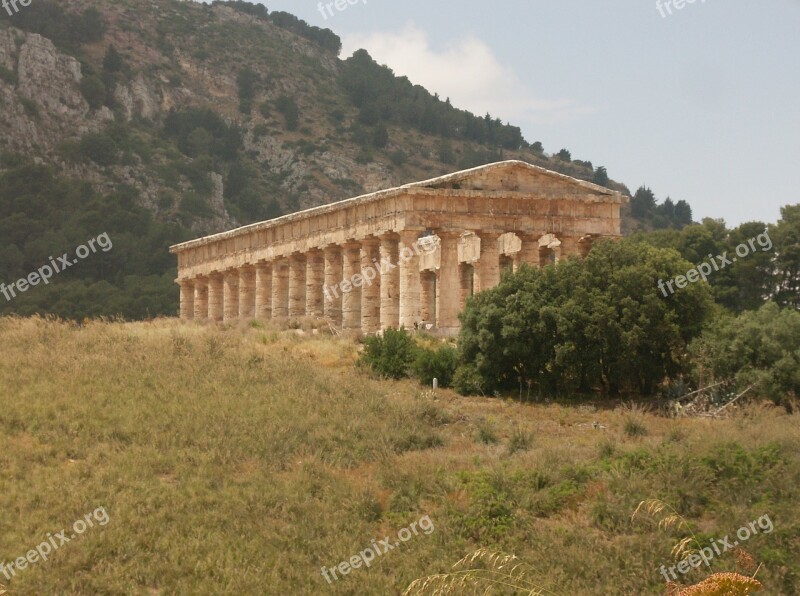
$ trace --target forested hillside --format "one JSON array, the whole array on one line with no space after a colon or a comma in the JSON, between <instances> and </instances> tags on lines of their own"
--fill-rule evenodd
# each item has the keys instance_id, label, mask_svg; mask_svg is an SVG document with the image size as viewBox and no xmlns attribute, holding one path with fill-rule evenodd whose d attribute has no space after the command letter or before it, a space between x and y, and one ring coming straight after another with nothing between
<instances>
[{"instance_id":1,"label":"forested hillside","mask_svg":"<svg viewBox=\"0 0 800 596\"><path fill-rule=\"evenodd\" d=\"M610 179L605 167L574 158L567 149L546 151L540 142L524 139L519 128L491 115L473 115L378 64L363 50L344 60L340 58L341 41L334 32L311 26L290 14L241 1L205 3L155 0L145 6L134 0L40 0L13 14L0 10L0 221L0 280L13 281L46 263L51 254L69 252L87 238L106 232L121 238L104 258L117 264L105 267L90 259L44 286L11 301L0 299L0 313L50 312L69 317L119 314L132 318L176 312L177 293L166 280L174 278L174 264L167 253L169 244L341 199L502 159L517 158L628 193L627 187ZM625 230L681 227L691 222L691 208L684 201L658 203L650 189L641 188L625 215Z\"/></svg>"}]
</instances>

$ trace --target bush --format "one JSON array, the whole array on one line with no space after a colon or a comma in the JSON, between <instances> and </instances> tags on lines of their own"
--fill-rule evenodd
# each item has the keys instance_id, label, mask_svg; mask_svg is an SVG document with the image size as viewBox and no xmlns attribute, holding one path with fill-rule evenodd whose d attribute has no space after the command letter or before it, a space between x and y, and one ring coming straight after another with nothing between
<instances>
[{"instance_id":1,"label":"bush","mask_svg":"<svg viewBox=\"0 0 800 596\"><path fill-rule=\"evenodd\" d=\"M531 449L533 438L531 434L522 430L521 428L515 428L510 436L508 446L508 454L511 455L521 451L527 451Z\"/></svg>"},{"instance_id":2,"label":"bush","mask_svg":"<svg viewBox=\"0 0 800 596\"><path fill-rule=\"evenodd\" d=\"M477 425L476 441L486 445L492 445L497 444L499 440L493 428L485 421L480 421Z\"/></svg>"},{"instance_id":3,"label":"bush","mask_svg":"<svg viewBox=\"0 0 800 596\"><path fill-rule=\"evenodd\" d=\"M474 365L466 365L460 365L456 370L453 381L453 385L456 391L460 394L466 396L471 395L484 394L485 384L482 377Z\"/></svg>"},{"instance_id":4,"label":"bush","mask_svg":"<svg viewBox=\"0 0 800 596\"><path fill-rule=\"evenodd\" d=\"M390 158L393 164L399 167L404 165L407 161L407 154L403 150L399 149L394 151L390 154Z\"/></svg>"},{"instance_id":5,"label":"bush","mask_svg":"<svg viewBox=\"0 0 800 596\"><path fill-rule=\"evenodd\" d=\"M284 116L286 129L289 131L295 131L299 126L299 109L295 99L285 95L279 98L276 102L276 109Z\"/></svg>"},{"instance_id":6,"label":"bush","mask_svg":"<svg viewBox=\"0 0 800 596\"><path fill-rule=\"evenodd\" d=\"M415 346L413 338L404 330L387 329L382 336L369 337L365 341L365 348L358 361L359 365L369 368L373 373L385 378L399 379L407 377L415 354Z\"/></svg>"},{"instance_id":7,"label":"bush","mask_svg":"<svg viewBox=\"0 0 800 596\"><path fill-rule=\"evenodd\" d=\"M447 344L436 350L424 348L419 348L411 368L414 375L422 385L431 385L434 378L438 379L439 385L443 387L451 387L458 363L458 355L457 350Z\"/></svg>"},{"instance_id":8,"label":"bush","mask_svg":"<svg viewBox=\"0 0 800 596\"><path fill-rule=\"evenodd\" d=\"M624 423L624 431L625 435L632 438L638 437L648 436L648 428L641 422L631 417L627 417Z\"/></svg>"},{"instance_id":9,"label":"bush","mask_svg":"<svg viewBox=\"0 0 800 596\"><path fill-rule=\"evenodd\" d=\"M80 87L80 91L92 110L98 109L104 105L106 99L107 91L103 81L98 77L94 75L87 75L81 80Z\"/></svg>"},{"instance_id":10,"label":"bush","mask_svg":"<svg viewBox=\"0 0 800 596\"><path fill-rule=\"evenodd\" d=\"M80 142L80 152L83 157L92 161L101 166L108 166L116 163L117 157L117 146L113 139L108 135L103 133L93 133L83 137Z\"/></svg>"}]
</instances>

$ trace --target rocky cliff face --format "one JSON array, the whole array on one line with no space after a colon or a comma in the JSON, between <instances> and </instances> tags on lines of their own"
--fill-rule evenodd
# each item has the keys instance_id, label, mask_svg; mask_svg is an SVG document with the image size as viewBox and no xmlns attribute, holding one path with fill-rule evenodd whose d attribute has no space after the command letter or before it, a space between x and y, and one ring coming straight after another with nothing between
<instances>
[{"instance_id":1,"label":"rocky cliff face","mask_svg":"<svg viewBox=\"0 0 800 596\"><path fill-rule=\"evenodd\" d=\"M79 136L102 127L103 123L115 117L107 107L93 113L79 89L82 77L81 66L78 60L57 50L51 41L37 34L9 28L0 30L0 65L16 76L10 80L0 79L0 95L3 104L0 122L4 133L0 142L4 150L36 154L43 159L52 158L52 152L59 142L71 136Z\"/></svg>"},{"instance_id":2,"label":"rocky cliff face","mask_svg":"<svg viewBox=\"0 0 800 596\"><path fill-rule=\"evenodd\" d=\"M104 106L93 110L80 90L86 65L58 48L46 37L11 27L0 27L0 64L6 75L0 78L0 130L0 150L34 157L38 162L54 164L66 172L89 180L100 190L112 190L119 182L132 186L139 192L141 203L156 212L165 187L150 166L137 159L130 163L100 167L90 162L65 159L64 144L76 143L87 134L101 131L110 123L143 120L159 126L170 109L191 106L212 106L231 124L242 128L244 147L269 174L280 180L277 199L285 209L309 207L399 183L387 166L379 163L357 164L354 150L327 151L304 154L292 145L293 137L275 129L266 134L255 134L264 118L244 118L236 109L237 95L236 77L231 69L210 66L176 44L174 57L181 73L171 81L164 73L150 67L164 58L158 55L137 55L148 42L132 32L116 29L113 12L107 39L91 52L97 57L105 47L114 43L131 48L135 69L126 80L115 83L112 93L114 110ZM223 176L218 172L210 171L213 190L208 199L210 211L196 226L207 231L226 229L241 223L226 209ZM301 59L315 60L334 78L337 60L288 32L274 30L269 33ZM252 27L254 19L221 6L214 10L214 19ZM285 78L272 93L265 93L259 100L264 101L281 93L302 94L304 85ZM353 183L346 191L332 181L349 180ZM182 182L179 190L189 190L188 185Z\"/></svg>"}]
</instances>

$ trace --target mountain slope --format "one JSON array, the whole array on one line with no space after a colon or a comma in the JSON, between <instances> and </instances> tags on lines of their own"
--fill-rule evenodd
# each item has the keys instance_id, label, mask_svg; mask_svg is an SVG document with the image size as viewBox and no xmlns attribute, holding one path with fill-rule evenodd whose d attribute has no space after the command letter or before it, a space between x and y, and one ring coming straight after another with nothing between
<instances>
[{"instance_id":1,"label":"mountain slope","mask_svg":"<svg viewBox=\"0 0 800 596\"><path fill-rule=\"evenodd\" d=\"M131 218L148 220L137 229L152 251L166 250L167 244L298 210L492 161L517 158L627 192L625 187L607 179L604 169L572 159L565 150L557 156L545 155L540 144L526 142L518 129L489 116L480 117L464 112L377 64L363 50L344 62L338 58L339 40L332 32L312 27L285 13L269 13L262 7L241 2L216 2L213 6L175 0L99 0L39 1L11 16L0 10L0 176L18 179L32 163L49 168L44 179L57 185L62 177L78 180L100 197L114 197ZM54 187L34 189L35 203L2 192L1 215L0 279L15 279L36 267L53 252L60 253L94 235L117 228L100 213L63 213L53 208ZM113 279L98 277L120 289L124 275L171 276L172 264L144 265L141 256L124 226L116 230L133 252L118 260L139 263L133 272L122 268ZM132 316L163 313L163 303L175 304L173 296L122 313ZM18 306L0 305L0 309L31 313L43 308L40 302L18 310ZM37 240L47 245L39 250L27 245ZM22 238L9 242L15 230Z\"/></svg>"}]
</instances>

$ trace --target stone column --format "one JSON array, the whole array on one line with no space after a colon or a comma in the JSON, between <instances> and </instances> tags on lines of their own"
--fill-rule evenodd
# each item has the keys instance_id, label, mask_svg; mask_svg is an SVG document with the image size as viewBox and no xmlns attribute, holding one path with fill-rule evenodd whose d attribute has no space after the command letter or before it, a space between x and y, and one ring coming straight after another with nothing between
<instances>
[{"instance_id":1,"label":"stone column","mask_svg":"<svg viewBox=\"0 0 800 596\"><path fill-rule=\"evenodd\" d=\"M540 248L539 252L540 258L540 266L543 267L558 262L561 257L561 242L554 234L548 234L539 239L539 244Z\"/></svg>"},{"instance_id":2,"label":"stone column","mask_svg":"<svg viewBox=\"0 0 800 596\"><path fill-rule=\"evenodd\" d=\"M270 320L272 316L272 267L270 263L264 262L260 262L256 265L255 272L255 318L262 320Z\"/></svg>"},{"instance_id":3,"label":"stone column","mask_svg":"<svg viewBox=\"0 0 800 596\"><path fill-rule=\"evenodd\" d=\"M289 302L289 268L287 259L282 258L273 262L272 271L272 316L273 320L282 320L288 318L289 314L288 304Z\"/></svg>"},{"instance_id":4,"label":"stone column","mask_svg":"<svg viewBox=\"0 0 800 596\"><path fill-rule=\"evenodd\" d=\"M361 256L361 272L363 279L361 298L361 327L363 332L371 334L376 333L380 330L381 318L381 286L377 263L380 261L380 240L370 237L362 241Z\"/></svg>"},{"instance_id":5,"label":"stone column","mask_svg":"<svg viewBox=\"0 0 800 596\"><path fill-rule=\"evenodd\" d=\"M437 328L444 331L450 331L457 330L460 325L458 318L461 292L461 286L459 273L458 242L461 234L450 232L436 232L441 240L441 264L438 274L436 293L437 305Z\"/></svg>"},{"instance_id":6,"label":"stone column","mask_svg":"<svg viewBox=\"0 0 800 596\"><path fill-rule=\"evenodd\" d=\"M578 244L578 253L582 258L586 258L594 245L595 237L590 234L584 236L579 239Z\"/></svg>"},{"instance_id":7,"label":"stone column","mask_svg":"<svg viewBox=\"0 0 800 596\"><path fill-rule=\"evenodd\" d=\"M522 244L522 248L518 255L519 264L525 263L534 268L539 267L539 246L538 241L541 234L535 234L523 233L517 235L520 237Z\"/></svg>"},{"instance_id":8,"label":"stone column","mask_svg":"<svg viewBox=\"0 0 800 596\"><path fill-rule=\"evenodd\" d=\"M208 308L208 278L201 277L196 279L195 278L194 291L194 320L207 320L209 315Z\"/></svg>"},{"instance_id":9,"label":"stone column","mask_svg":"<svg viewBox=\"0 0 800 596\"><path fill-rule=\"evenodd\" d=\"M180 289L180 320L192 320L194 317L194 282L191 280L179 280L178 282Z\"/></svg>"},{"instance_id":10,"label":"stone column","mask_svg":"<svg viewBox=\"0 0 800 596\"><path fill-rule=\"evenodd\" d=\"M324 315L324 299L323 288L325 281L324 271L325 263L322 250L313 250L306 254L307 265L306 274L306 312L307 316L322 318Z\"/></svg>"},{"instance_id":11,"label":"stone column","mask_svg":"<svg viewBox=\"0 0 800 596\"><path fill-rule=\"evenodd\" d=\"M498 285L500 280L500 260L498 243L499 233L478 233L481 243L480 254L480 258L477 264L474 288L476 293L490 289Z\"/></svg>"},{"instance_id":12,"label":"stone column","mask_svg":"<svg viewBox=\"0 0 800 596\"><path fill-rule=\"evenodd\" d=\"M436 273L427 270L420 273L421 289L421 307L420 312L421 320L427 324L435 324L437 317L436 309L437 307L437 277Z\"/></svg>"},{"instance_id":13,"label":"stone column","mask_svg":"<svg viewBox=\"0 0 800 596\"><path fill-rule=\"evenodd\" d=\"M361 330L361 294L360 281L358 288L353 283L356 275L360 276L361 264L361 243L353 242L343 244L343 279L340 285L342 293L342 306L343 328L347 330Z\"/></svg>"},{"instance_id":14,"label":"stone column","mask_svg":"<svg viewBox=\"0 0 800 596\"><path fill-rule=\"evenodd\" d=\"M224 278L224 298L223 321L228 322L235 321L239 315L239 274L238 270L230 270L225 273Z\"/></svg>"},{"instance_id":15,"label":"stone column","mask_svg":"<svg viewBox=\"0 0 800 596\"><path fill-rule=\"evenodd\" d=\"M250 265L246 265L239 269L239 295L238 299L239 303L239 318L246 321L254 318L255 314L255 298L256 290L255 285L256 281L255 276L255 268Z\"/></svg>"},{"instance_id":16,"label":"stone column","mask_svg":"<svg viewBox=\"0 0 800 596\"><path fill-rule=\"evenodd\" d=\"M325 286L323 291L324 299L324 317L335 327L342 327L342 296L341 283L343 279L342 258L342 249L337 246L329 246L324 251L324 266Z\"/></svg>"},{"instance_id":17,"label":"stone column","mask_svg":"<svg viewBox=\"0 0 800 596\"><path fill-rule=\"evenodd\" d=\"M399 292L400 296L399 307L399 324L407 329L413 329L415 324L422 319L421 304L421 283L419 265L419 259L416 242L418 237L418 232L406 230L400 233L401 243L399 255Z\"/></svg>"},{"instance_id":18,"label":"stone column","mask_svg":"<svg viewBox=\"0 0 800 596\"><path fill-rule=\"evenodd\" d=\"M305 254L296 254L290 255L289 262L289 317L304 317L306 314L306 262Z\"/></svg>"},{"instance_id":19,"label":"stone column","mask_svg":"<svg viewBox=\"0 0 800 596\"><path fill-rule=\"evenodd\" d=\"M400 250L398 237L394 234L389 234L381 238L380 253L380 288L381 292L380 325L381 331L391 328L398 329L400 325L400 281L399 254Z\"/></svg>"},{"instance_id":20,"label":"stone column","mask_svg":"<svg viewBox=\"0 0 800 596\"><path fill-rule=\"evenodd\" d=\"M561 244L559 258L566 258L570 256L576 256L580 255L579 244L579 238L575 237L560 237Z\"/></svg>"},{"instance_id":21,"label":"stone column","mask_svg":"<svg viewBox=\"0 0 800 596\"><path fill-rule=\"evenodd\" d=\"M459 281L460 285L459 300L459 312L461 312L465 309L468 298L473 295L474 271L473 265L469 263L461 263L459 266Z\"/></svg>"},{"instance_id":22,"label":"stone column","mask_svg":"<svg viewBox=\"0 0 800 596\"><path fill-rule=\"evenodd\" d=\"M223 321L223 302L224 284L222 274L218 273L213 273L209 276L208 295L208 316L210 320L218 322Z\"/></svg>"}]
</instances>

